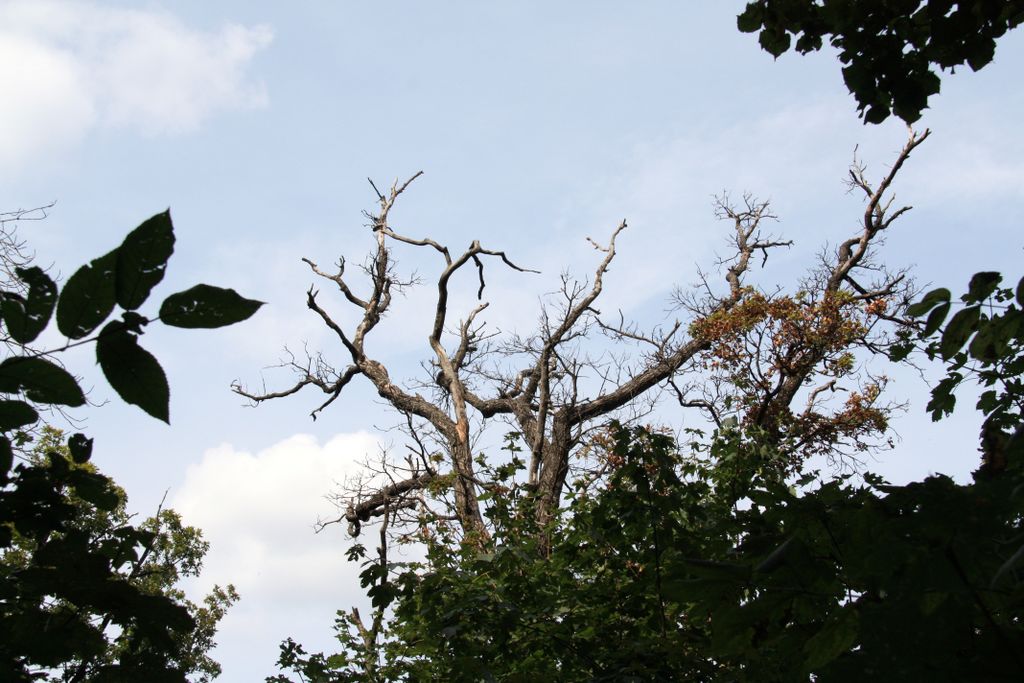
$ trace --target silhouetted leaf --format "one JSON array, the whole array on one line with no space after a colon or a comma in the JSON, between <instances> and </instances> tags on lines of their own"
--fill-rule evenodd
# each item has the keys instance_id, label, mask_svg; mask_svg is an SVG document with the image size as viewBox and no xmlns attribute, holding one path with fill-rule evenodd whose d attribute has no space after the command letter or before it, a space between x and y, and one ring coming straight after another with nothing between
<instances>
[{"instance_id":1,"label":"silhouetted leaf","mask_svg":"<svg viewBox=\"0 0 1024 683\"><path fill-rule=\"evenodd\" d=\"M737 26L740 32L751 33L760 29L762 25L763 15L763 8L756 3L748 3L744 11L737 18Z\"/></svg>"},{"instance_id":2,"label":"silhouetted leaf","mask_svg":"<svg viewBox=\"0 0 1024 683\"><path fill-rule=\"evenodd\" d=\"M21 344L29 343L38 337L50 320L57 298L57 287L41 268L36 267L26 268L17 268L15 274L29 286L27 298L5 293L2 306L3 316L8 332L12 339Z\"/></svg>"},{"instance_id":3,"label":"silhouetted leaf","mask_svg":"<svg viewBox=\"0 0 1024 683\"><path fill-rule=\"evenodd\" d=\"M62 334L73 339L79 339L89 334L109 316L116 302L115 285L115 276L118 258L116 249L82 267L69 278L62 291L57 304L56 315L58 328Z\"/></svg>"},{"instance_id":4,"label":"silhouetted leaf","mask_svg":"<svg viewBox=\"0 0 1024 683\"><path fill-rule=\"evenodd\" d=\"M132 333L139 335L143 334L143 327L149 323L149 319L133 311L124 311L122 314L122 322L126 330Z\"/></svg>"},{"instance_id":5,"label":"silhouetted leaf","mask_svg":"<svg viewBox=\"0 0 1024 683\"><path fill-rule=\"evenodd\" d=\"M967 295L964 301L973 302L981 302L988 298L995 291L1002 279L1001 273L995 272L978 272L973 275L970 281Z\"/></svg>"},{"instance_id":6,"label":"silhouetted leaf","mask_svg":"<svg viewBox=\"0 0 1024 683\"><path fill-rule=\"evenodd\" d=\"M33 402L66 405L74 407L83 405L85 401L84 394L73 377L64 369L42 358L34 357L13 357L0 362L0 392L13 393L24 391L27 398Z\"/></svg>"},{"instance_id":7,"label":"silhouetted leaf","mask_svg":"<svg viewBox=\"0 0 1024 683\"><path fill-rule=\"evenodd\" d=\"M156 359L138 344L137 337L126 329L121 321L113 321L103 328L96 345L97 359L105 376L112 387L125 402L138 406L153 417L169 423L169 389L166 376Z\"/></svg>"},{"instance_id":8,"label":"silhouetted leaf","mask_svg":"<svg viewBox=\"0 0 1024 683\"><path fill-rule=\"evenodd\" d=\"M77 495L84 500L94 505L101 510L108 511L114 510L121 501L121 497L109 478L103 475L83 469L74 469L69 474L69 484L74 488Z\"/></svg>"},{"instance_id":9,"label":"silhouetted leaf","mask_svg":"<svg viewBox=\"0 0 1024 683\"><path fill-rule=\"evenodd\" d=\"M4 436L0 435L0 483L5 482L8 478L8 474L13 464L13 453L10 441ZM9 527L5 525L0 525L0 548L5 547L9 545L11 535Z\"/></svg>"},{"instance_id":10,"label":"silhouetted leaf","mask_svg":"<svg viewBox=\"0 0 1024 683\"><path fill-rule=\"evenodd\" d=\"M975 330L980 314L980 306L969 306L957 312L950 321L943 333L940 345L940 352L943 359L947 360L960 350Z\"/></svg>"},{"instance_id":11,"label":"silhouetted leaf","mask_svg":"<svg viewBox=\"0 0 1024 683\"><path fill-rule=\"evenodd\" d=\"M87 462L91 456L94 440L81 433L76 433L69 437L67 444L69 451L74 462L81 464Z\"/></svg>"},{"instance_id":12,"label":"silhouetted leaf","mask_svg":"<svg viewBox=\"0 0 1024 683\"><path fill-rule=\"evenodd\" d=\"M951 299L951 294L949 290L945 288L939 288L929 292L918 302L907 307L907 315L914 317L920 317L942 303L948 303Z\"/></svg>"},{"instance_id":13,"label":"silhouetted leaf","mask_svg":"<svg viewBox=\"0 0 1024 683\"><path fill-rule=\"evenodd\" d=\"M772 29L766 28L759 34L759 42L762 47L776 58L788 50L791 43L790 35L781 29Z\"/></svg>"},{"instance_id":14,"label":"silhouetted leaf","mask_svg":"<svg viewBox=\"0 0 1024 683\"><path fill-rule=\"evenodd\" d=\"M988 362L994 362L1000 358L1006 349L1006 338L1002 337L996 325L990 323L979 326L978 332L971 341L969 352L972 358Z\"/></svg>"},{"instance_id":15,"label":"silhouetted leaf","mask_svg":"<svg viewBox=\"0 0 1024 683\"><path fill-rule=\"evenodd\" d=\"M16 429L35 422L38 420L38 414L34 408L28 404L22 401L12 400L0 400L0 430L5 431Z\"/></svg>"},{"instance_id":16,"label":"silhouetted leaf","mask_svg":"<svg viewBox=\"0 0 1024 683\"><path fill-rule=\"evenodd\" d=\"M947 302L937 307L931 312L926 321L925 327L922 332L922 336L927 337L935 333L941 327L947 316L951 308L951 304Z\"/></svg>"},{"instance_id":17,"label":"silhouetted leaf","mask_svg":"<svg viewBox=\"0 0 1024 683\"><path fill-rule=\"evenodd\" d=\"M165 324L185 328L215 328L233 324L249 318L262 306L263 302L243 298L234 289L225 289L204 284L199 284L185 291L173 294L166 298L160 307L160 318Z\"/></svg>"},{"instance_id":18,"label":"silhouetted leaf","mask_svg":"<svg viewBox=\"0 0 1024 683\"><path fill-rule=\"evenodd\" d=\"M169 210L149 218L128 234L118 250L118 258L116 274L116 301L124 309L133 310L139 307L148 297L153 287L163 279L169 257L172 255L175 239Z\"/></svg>"},{"instance_id":19,"label":"silhouetted leaf","mask_svg":"<svg viewBox=\"0 0 1024 683\"><path fill-rule=\"evenodd\" d=\"M958 373L955 373L940 380L932 390L929 402L926 406L926 410L930 413L933 421L938 421L944 416L952 413L955 407L956 401L956 397L953 392L958 385L962 378Z\"/></svg>"}]
</instances>

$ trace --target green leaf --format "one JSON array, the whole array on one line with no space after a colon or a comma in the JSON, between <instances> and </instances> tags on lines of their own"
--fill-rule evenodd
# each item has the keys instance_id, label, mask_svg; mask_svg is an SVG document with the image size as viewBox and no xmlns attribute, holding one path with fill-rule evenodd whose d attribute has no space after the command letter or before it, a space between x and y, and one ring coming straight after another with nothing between
<instances>
[{"instance_id":1,"label":"green leaf","mask_svg":"<svg viewBox=\"0 0 1024 683\"><path fill-rule=\"evenodd\" d=\"M111 313L116 302L115 289L115 276L118 257L116 249L78 269L68 280L64 287L57 304L56 315L58 330L67 337L74 339L85 337L100 325Z\"/></svg>"},{"instance_id":2,"label":"green leaf","mask_svg":"<svg viewBox=\"0 0 1024 683\"><path fill-rule=\"evenodd\" d=\"M912 305L907 308L907 314L912 317L919 317L930 311L936 306L942 303L948 303L951 299L950 289L940 288L931 291L924 296L920 301Z\"/></svg>"},{"instance_id":3,"label":"green leaf","mask_svg":"<svg viewBox=\"0 0 1024 683\"><path fill-rule=\"evenodd\" d=\"M981 272L973 274L969 284L968 291L965 301L972 302L981 302L985 300L995 291L1002 279L1001 274L997 272Z\"/></svg>"},{"instance_id":4,"label":"green leaf","mask_svg":"<svg viewBox=\"0 0 1024 683\"><path fill-rule=\"evenodd\" d=\"M248 319L262 306L263 302L243 298L234 289L225 289L204 284L199 284L187 290L170 295L165 299L160 308L160 319L166 324L183 328L215 328L230 325Z\"/></svg>"},{"instance_id":5,"label":"green leaf","mask_svg":"<svg viewBox=\"0 0 1024 683\"><path fill-rule=\"evenodd\" d=\"M957 353L975 330L980 316L980 306L975 305L967 307L957 312L946 327L942 335L940 350L943 360L947 360Z\"/></svg>"},{"instance_id":6,"label":"green leaf","mask_svg":"<svg viewBox=\"0 0 1024 683\"><path fill-rule=\"evenodd\" d=\"M27 398L33 402L65 405L74 407L83 405L85 401L84 394L71 374L62 368L42 358L34 357L11 357L0 363L0 392L13 393L24 391Z\"/></svg>"},{"instance_id":7,"label":"green leaf","mask_svg":"<svg viewBox=\"0 0 1024 683\"><path fill-rule=\"evenodd\" d=\"M925 328L922 333L922 337L927 337L935 333L941 327L947 316L951 308L951 304L947 302L934 309L928 317L926 321Z\"/></svg>"},{"instance_id":8,"label":"green leaf","mask_svg":"<svg viewBox=\"0 0 1024 683\"><path fill-rule=\"evenodd\" d=\"M126 310L133 310L139 307L148 297L152 289L163 279L169 257L172 255L175 239L169 210L149 218L128 234L119 248L116 275L116 302Z\"/></svg>"},{"instance_id":9,"label":"green leaf","mask_svg":"<svg viewBox=\"0 0 1024 683\"><path fill-rule=\"evenodd\" d=\"M16 268L16 275L29 286L27 299L23 299L19 296L8 294L4 297L2 308L4 320L11 338L20 344L30 343L44 330L50 319L57 299L57 287L40 267Z\"/></svg>"},{"instance_id":10,"label":"green leaf","mask_svg":"<svg viewBox=\"0 0 1024 683\"><path fill-rule=\"evenodd\" d=\"M1024 278L1022 278L1018 283L1016 290L1016 300L1019 306L1024 307Z\"/></svg>"},{"instance_id":11,"label":"green leaf","mask_svg":"<svg viewBox=\"0 0 1024 683\"><path fill-rule=\"evenodd\" d=\"M169 423L169 389L165 373L155 358L138 344L137 337L126 329L124 323L114 320L103 328L96 345L97 361L111 386L125 402L138 406L151 416Z\"/></svg>"},{"instance_id":12,"label":"green leaf","mask_svg":"<svg viewBox=\"0 0 1024 683\"><path fill-rule=\"evenodd\" d=\"M838 615L830 618L823 628L805 644L804 649L808 656L805 662L805 670L812 671L821 668L835 659L848 650L855 642L858 631L858 614L853 608L840 608Z\"/></svg>"},{"instance_id":13,"label":"green leaf","mask_svg":"<svg viewBox=\"0 0 1024 683\"><path fill-rule=\"evenodd\" d=\"M28 404L22 401L12 400L0 400L0 431L8 431L16 429L35 422L38 420L38 414L34 408Z\"/></svg>"}]
</instances>

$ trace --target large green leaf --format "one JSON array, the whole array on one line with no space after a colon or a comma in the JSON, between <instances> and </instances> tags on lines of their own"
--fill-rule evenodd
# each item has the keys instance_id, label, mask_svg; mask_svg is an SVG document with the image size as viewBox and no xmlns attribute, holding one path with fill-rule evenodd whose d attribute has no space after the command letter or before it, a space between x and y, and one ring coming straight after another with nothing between
<instances>
[{"instance_id":1,"label":"large green leaf","mask_svg":"<svg viewBox=\"0 0 1024 683\"><path fill-rule=\"evenodd\" d=\"M68 280L61 293L56 310L56 317L58 328L62 334L73 339L78 339L86 336L99 326L111 313L116 302L115 287L115 276L118 259L118 249L107 254L78 269Z\"/></svg>"},{"instance_id":2,"label":"large green leaf","mask_svg":"<svg viewBox=\"0 0 1024 683\"><path fill-rule=\"evenodd\" d=\"M113 321L104 327L97 341L96 348L97 359L105 376L110 384L123 400L139 407L152 416L169 423L169 389L165 373L155 358L138 344L137 336L128 331L122 321Z\"/></svg>"},{"instance_id":3,"label":"large green leaf","mask_svg":"<svg viewBox=\"0 0 1024 683\"><path fill-rule=\"evenodd\" d=\"M0 431L7 431L19 428L33 423L38 420L38 414L32 406L22 401L12 400L0 400Z\"/></svg>"},{"instance_id":4,"label":"large green leaf","mask_svg":"<svg viewBox=\"0 0 1024 683\"><path fill-rule=\"evenodd\" d=\"M62 368L47 360L37 357L11 357L0 363L0 392L13 393L24 391L27 398L33 402L66 405L74 407L83 405L85 401L84 394L72 375Z\"/></svg>"},{"instance_id":5,"label":"large green leaf","mask_svg":"<svg viewBox=\"0 0 1024 683\"><path fill-rule=\"evenodd\" d=\"M809 672L824 666L838 657L850 648L855 642L858 631L858 613L851 607L840 608L838 614L831 617L822 629L805 644L804 649L807 655L805 667Z\"/></svg>"},{"instance_id":6,"label":"large green leaf","mask_svg":"<svg viewBox=\"0 0 1024 683\"><path fill-rule=\"evenodd\" d=\"M185 328L215 328L233 324L248 319L262 306L263 302L247 299L241 296L233 289L225 289L204 284L199 284L187 290L167 296L160 308L160 318L165 324Z\"/></svg>"},{"instance_id":7,"label":"large green leaf","mask_svg":"<svg viewBox=\"0 0 1024 683\"><path fill-rule=\"evenodd\" d=\"M175 239L169 210L149 218L128 234L119 248L116 276L116 301L125 310L135 310L147 299L152 289L163 279L169 257L172 255Z\"/></svg>"},{"instance_id":8,"label":"large green leaf","mask_svg":"<svg viewBox=\"0 0 1024 683\"><path fill-rule=\"evenodd\" d=\"M17 268L16 275L30 286L26 300L16 295L7 294L4 298L2 306L4 320L11 338L21 344L31 343L44 330L50 319L57 299L57 287L41 268L32 267L27 269Z\"/></svg>"}]
</instances>

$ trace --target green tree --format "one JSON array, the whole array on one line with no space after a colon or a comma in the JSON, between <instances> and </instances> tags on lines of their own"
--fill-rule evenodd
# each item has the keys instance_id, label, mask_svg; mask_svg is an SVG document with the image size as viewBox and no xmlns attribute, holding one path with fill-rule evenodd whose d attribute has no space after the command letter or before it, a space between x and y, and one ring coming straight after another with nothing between
<instances>
[{"instance_id":1,"label":"green tree","mask_svg":"<svg viewBox=\"0 0 1024 683\"><path fill-rule=\"evenodd\" d=\"M190 632L173 632L174 650L170 665L197 681L210 681L222 672L220 665L209 657L208 651L213 647L217 624L238 597L233 586L215 586L199 606L187 599L178 585L181 578L199 575L209 545L198 528L184 525L175 510L161 508L154 515L134 526L127 510L127 494L88 462L74 463L61 431L45 425L27 460L31 468L81 470L91 475L94 482L105 482L108 492L116 496L116 504L109 510L83 499L69 486L60 491L69 514L66 530L53 534L54 539L69 535L83 535L93 547L102 548L124 543L124 537L134 535L141 543L137 555L115 569L116 581L124 580L143 594L163 596L184 607L196 624ZM126 656L134 638L130 627L108 641L106 650L91 658L66 661L48 676L53 680L92 680L96 671ZM7 575L29 571L37 564L38 540L15 532L10 546L0 551L0 566ZM47 603L46 607L52 614L71 614L76 607L57 597ZM110 624L111 616L96 616L86 625L102 636Z\"/></svg>"},{"instance_id":2,"label":"green tree","mask_svg":"<svg viewBox=\"0 0 1024 683\"><path fill-rule=\"evenodd\" d=\"M218 666L207 657L217 623L236 596L231 588L215 590L200 607L189 602L175 585L180 577L198 572L206 547L198 534L169 509L135 527L124 514L125 493L88 464L94 444L84 434L73 434L63 446L54 432L44 432L39 453L25 453L32 430L40 424L40 411L83 406L86 398L76 379L60 364L59 354L76 345L95 344L97 362L118 396L155 417L169 422L169 389L159 362L138 344L146 326L154 322L185 328L215 328L248 319L261 305L230 290L202 284L164 298L157 315L148 317L138 312L164 274L175 241L169 211L155 215L128 234L120 246L75 271L61 290L41 268L16 263L14 273L21 282L0 292L0 312L7 355L0 366L0 511L0 679L18 682L46 678L65 681L185 681L189 675L205 680L217 674ZM33 346L53 319L68 342L54 349L38 349ZM118 306L121 319L107 322Z\"/></svg>"},{"instance_id":3,"label":"green tree","mask_svg":"<svg viewBox=\"0 0 1024 683\"><path fill-rule=\"evenodd\" d=\"M997 39L1024 21L1024 3L1019 0L875 0L868 2L853 0L758 0L749 3L738 19L739 30L746 32L759 32L759 44L776 58L792 48L803 54L821 49L825 39L839 51L844 81L858 103L858 108L866 122L879 123L894 114L909 123L917 122L930 97L940 92L940 80L935 68L952 71L966 64L975 72L990 63L994 57Z\"/></svg>"}]
</instances>

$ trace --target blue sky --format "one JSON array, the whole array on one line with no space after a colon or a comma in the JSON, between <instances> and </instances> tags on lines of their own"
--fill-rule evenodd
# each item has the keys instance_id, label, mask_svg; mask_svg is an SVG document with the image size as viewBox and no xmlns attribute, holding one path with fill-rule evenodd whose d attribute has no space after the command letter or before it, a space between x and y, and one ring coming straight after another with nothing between
<instances>
[{"instance_id":1,"label":"blue sky","mask_svg":"<svg viewBox=\"0 0 1024 683\"><path fill-rule=\"evenodd\" d=\"M84 349L67 360L102 406L76 415L97 441L97 463L127 488L136 511L150 514L163 495L213 542L203 582L235 582L244 599L226 619L219 640L225 681L249 681L270 673L279 640L290 635L314 648L328 647L333 612L359 600L355 571L343 563L341 528L314 537L312 522L332 509L322 498L380 444L396 446L392 416L361 383L314 423L308 417L320 396L302 395L252 410L228 390L234 379L258 385L261 369L280 358L283 345L337 351L303 304L311 280L303 255L326 266L342 254L358 262L370 244L361 211L372 207L367 175L383 184L424 171L393 213L396 228L460 247L477 238L543 274L525 276L491 270L489 320L503 329L528 330L536 315L538 296L555 289L562 269L584 278L596 261L584 237L605 238L623 217L631 222L608 280L606 305L651 324L663 320L673 286L691 284L722 248L724 232L712 216L711 197L725 190L771 198L781 233L797 244L768 263L763 281L793 284L820 249L854 231L862 205L841 183L856 146L874 178L884 171L907 135L900 122L861 126L832 53L773 59L734 27L743 3L475 2L84 2L1 0L0 20L0 210L58 202L47 221L22 228L41 260L62 275L111 248L138 222L170 205L179 242L159 295L208 281L269 302L252 321L225 331L152 331L142 340L167 369L172 391L170 428L118 403ZM921 123L935 132L899 176L897 197L916 208L896 225L883 254L892 266L913 266L918 281L960 287L978 269L1020 274L1024 204L1024 138L1019 129L1024 40L1018 31L1000 42L995 62L981 72L950 76ZM923 411L928 386L904 372L889 392L912 407L895 425L901 441L873 467L900 481L939 470L962 476L973 467L977 422L969 412L933 429ZM381 329L373 348L378 357L411 374L424 356L429 293L412 293ZM414 252L398 255L426 277L437 265ZM287 384L288 375L266 373L270 386Z\"/></svg>"}]
</instances>

